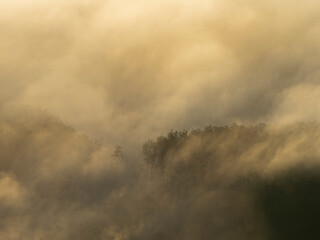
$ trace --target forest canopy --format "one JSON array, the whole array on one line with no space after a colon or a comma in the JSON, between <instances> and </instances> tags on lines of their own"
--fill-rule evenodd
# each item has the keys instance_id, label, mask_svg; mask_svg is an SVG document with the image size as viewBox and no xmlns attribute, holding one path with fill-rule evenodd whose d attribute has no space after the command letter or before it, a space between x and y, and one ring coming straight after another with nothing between
<instances>
[{"instance_id":1,"label":"forest canopy","mask_svg":"<svg viewBox=\"0 0 320 240\"><path fill-rule=\"evenodd\" d=\"M270 131L270 127L264 124L260 124L253 126L243 126L235 124L224 126L214 126L210 125L202 130L198 129L189 131L171 131L165 136L158 137L155 141L150 140L143 145L144 158L149 174L165 179L164 184L167 193L174 199L186 202L191 199L211 193L220 196L228 207L224 210L226 214L219 216L219 220L223 222L223 226L217 226L214 212L209 212L212 206L209 202L203 207L209 210L197 216L199 221L206 219L206 224L199 224L199 239L212 239L217 231L221 234L229 228L235 230L234 224L241 227L249 239L259 227L264 228L266 239L314 239L320 237L317 225L317 220L320 216L320 170L319 157L312 162L303 155L295 164L279 169L273 173L268 172L268 167L281 151L294 141L300 141L286 158L290 158L294 151L301 151L305 147L312 148L309 143L301 141L301 135L313 133L318 135L319 125L313 123L288 126L282 129L277 133ZM247 218L252 217L260 220L248 223ZM215 197L211 197L212 205L215 201ZM304 129L299 133L296 129ZM240 217L235 220L234 215ZM285 159L289 162L293 159ZM188 207L185 211L191 210Z\"/></svg>"}]
</instances>

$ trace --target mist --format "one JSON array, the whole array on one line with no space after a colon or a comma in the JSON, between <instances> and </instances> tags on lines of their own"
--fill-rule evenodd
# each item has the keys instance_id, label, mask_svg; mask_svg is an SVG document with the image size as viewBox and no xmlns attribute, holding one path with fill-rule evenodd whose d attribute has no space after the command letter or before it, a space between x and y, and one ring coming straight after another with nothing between
<instances>
[{"instance_id":1,"label":"mist","mask_svg":"<svg viewBox=\"0 0 320 240\"><path fill-rule=\"evenodd\" d=\"M149 239L285 239L318 238L315 224L319 209L316 202L319 183L319 87L319 2L312 0L302 2L282 0L260 1L185 0L161 1L67 0L0 1L0 239Z\"/></svg>"}]
</instances>

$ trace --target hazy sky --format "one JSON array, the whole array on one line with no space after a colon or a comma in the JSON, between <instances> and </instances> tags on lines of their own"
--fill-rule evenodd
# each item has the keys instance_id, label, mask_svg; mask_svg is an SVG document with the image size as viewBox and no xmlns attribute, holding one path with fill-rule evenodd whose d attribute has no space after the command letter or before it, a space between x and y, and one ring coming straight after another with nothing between
<instances>
[{"instance_id":1,"label":"hazy sky","mask_svg":"<svg viewBox=\"0 0 320 240\"><path fill-rule=\"evenodd\" d=\"M248 123L263 122L289 122L319 119L318 102L320 95L318 84L319 44L319 5L317 1L309 0L303 2L278 0L264 1L241 0L237 1L197 1L191 0L149 1L70 1L16 0L0 2L0 51L1 105L11 109L24 107L43 110L93 137L102 137L108 142L115 144L128 144L161 134L170 129L200 127L210 123L224 124L232 122Z\"/></svg>"},{"instance_id":2,"label":"hazy sky","mask_svg":"<svg viewBox=\"0 0 320 240\"><path fill-rule=\"evenodd\" d=\"M241 124L269 123L272 127L266 130L266 137L262 142L244 150L239 158L239 166L250 165L263 155L269 164L254 171L270 172L303 162L308 158L313 164L319 153L317 149L320 133L318 125L305 127L297 122L320 121L320 2L315 0L296 1L289 0L78 0L0 0L0 204L0 238L8 240L71 239L157 240L161 238L148 239L150 232L145 231L144 225L133 225L140 218L154 223L151 228L172 218L159 213L154 220L143 209L147 186L141 185L138 175L142 144L149 139L166 133L171 129L191 129L213 124L223 125L235 122ZM115 145L122 145L129 165L116 167L113 151ZM220 144L222 152L230 146L237 145L238 135L228 135ZM190 141L176 157L182 158L202 140ZM211 200L223 203L224 193L200 198L208 206ZM239 170L236 164L224 166L231 175ZM163 208L171 207L169 199L163 199ZM199 207L189 216L198 216ZM111 215L100 216L100 210ZM311 138L314 145L307 147ZM235 239L228 235L222 239ZM141 187L141 195L135 193Z\"/></svg>"}]
</instances>

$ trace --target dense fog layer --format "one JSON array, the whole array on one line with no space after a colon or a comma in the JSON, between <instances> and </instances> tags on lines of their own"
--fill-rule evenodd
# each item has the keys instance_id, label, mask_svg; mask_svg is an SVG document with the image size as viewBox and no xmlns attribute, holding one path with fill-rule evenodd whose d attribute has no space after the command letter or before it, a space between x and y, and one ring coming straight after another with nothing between
<instances>
[{"instance_id":1,"label":"dense fog layer","mask_svg":"<svg viewBox=\"0 0 320 240\"><path fill-rule=\"evenodd\" d=\"M120 239L156 239L236 239L300 239L304 236L318 236L316 219L320 210L318 201L320 181L319 168L319 147L320 125L315 123L295 124L275 128L264 124L249 126L232 125L219 127L209 126L202 130L172 132L153 140L146 141L142 149L145 158L135 161L119 147L111 150L100 141L90 140L87 136L64 124L60 120L41 112L29 112L18 117L2 119L0 126L0 153L1 165L0 184L1 188L0 197L1 207L0 236L4 239Z\"/></svg>"},{"instance_id":2,"label":"dense fog layer","mask_svg":"<svg viewBox=\"0 0 320 240\"><path fill-rule=\"evenodd\" d=\"M94 138L102 138L112 145L122 145L135 154L145 140L163 134L172 129L187 129L214 124L273 122L290 123L297 121L319 120L318 103L320 94L318 65L319 61L319 2L312 0L302 1L273 0L269 1L231 0L166 0L162 1L150 0L133 1L123 0L64 1L38 0L0 2L0 80L0 103L10 108L24 106L46 111Z\"/></svg>"},{"instance_id":3,"label":"dense fog layer","mask_svg":"<svg viewBox=\"0 0 320 240\"><path fill-rule=\"evenodd\" d=\"M318 206L319 120L320 5L318 1L258 0L141 0L137 1L121 0L11 0L0 3L0 239L17 240L58 239L171 240L242 239L318 239L315 219L320 215Z\"/></svg>"}]
</instances>

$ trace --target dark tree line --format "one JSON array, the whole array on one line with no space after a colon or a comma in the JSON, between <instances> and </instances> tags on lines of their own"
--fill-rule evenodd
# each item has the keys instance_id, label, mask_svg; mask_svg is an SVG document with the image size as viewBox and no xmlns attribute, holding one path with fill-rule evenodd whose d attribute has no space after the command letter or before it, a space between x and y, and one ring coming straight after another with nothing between
<instances>
[{"instance_id":1,"label":"dark tree line","mask_svg":"<svg viewBox=\"0 0 320 240\"><path fill-rule=\"evenodd\" d=\"M244 157L253 148L261 143L267 143L266 149L260 151L253 164L267 164L277 151L289 141L291 135L297 129L287 129L270 140L266 125L260 124L253 126L242 126L233 124L225 126L209 126L203 129L175 131L171 131L165 136L161 136L154 140L147 141L143 146L144 160L149 170L153 175L156 171L162 175L166 172L170 172L169 179L166 184L166 188L171 197L177 196L181 198L190 199L197 194L222 188L229 191L237 192L242 191L254 199L255 207L263 214L268 231L268 239L275 240L297 240L306 239L313 240L320 239L320 166L295 166L268 177L261 176L258 172L245 172L237 174L230 173L230 177L220 176L221 168L234 169L231 165L237 165L239 156ZM312 132L315 127L313 124L305 124L296 128ZM175 160L175 156L179 156L182 160L174 164L169 163ZM229 174L228 170L223 174ZM227 181L232 182L228 186ZM208 228L201 231L206 232Z\"/></svg>"}]
</instances>

